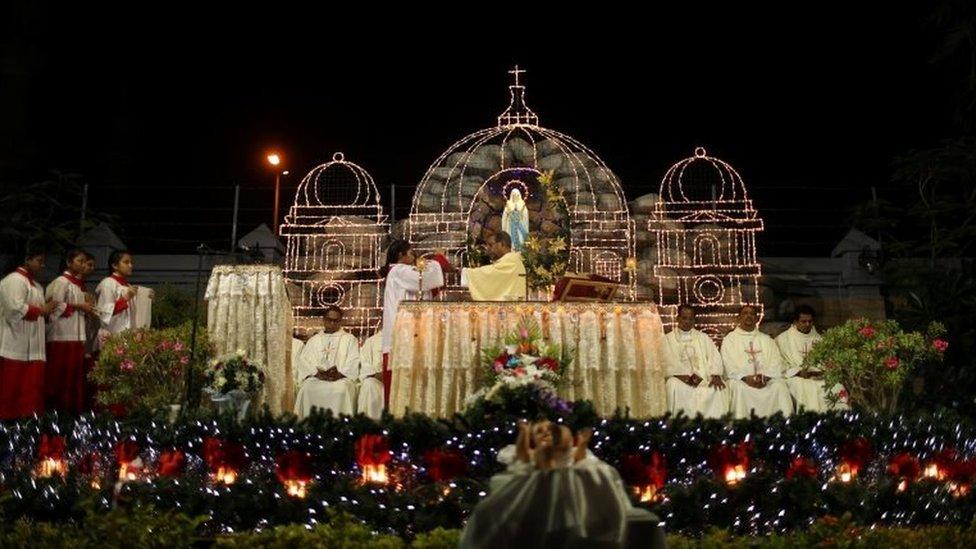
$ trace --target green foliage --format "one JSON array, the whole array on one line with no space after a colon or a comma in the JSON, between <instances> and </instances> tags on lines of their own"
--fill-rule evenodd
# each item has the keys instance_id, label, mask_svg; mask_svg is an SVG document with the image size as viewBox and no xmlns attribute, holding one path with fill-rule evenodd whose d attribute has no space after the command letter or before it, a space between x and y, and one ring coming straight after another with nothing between
<instances>
[{"instance_id":1,"label":"green foliage","mask_svg":"<svg viewBox=\"0 0 976 549\"><path fill-rule=\"evenodd\" d=\"M439 527L431 531L420 534L416 537L410 545L410 549L453 549L458 547L461 533L461 529L446 529Z\"/></svg>"},{"instance_id":2,"label":"green foliage","mask_svg":"<svg viewBox=\"0 0 976 549\"><path fill-rule=\"evenodd\" d=\"M538 177L543 196L543 209L555 212L556 219L563 219L567 222L547 232L534 232L530 234L522 249L523 262L525 266L528 286L533 289L547 288L553 285L566 273L569 263L569 250L570 234L568 209L562 188L553 181L553 174L550 170Z\"/></svg>"},{"instance_id":3,"label":"green foliage","mask_svg":"<svg viewBox=\"0 0 976 549\"><path fill-rule=\"evenodd\" d=\"M165 284L155 289L155 294L152 307L152 327L159 329L172 328L184 325L193 321L194 301L192 293L187 292L172 284ZM197 319L199 326L206 326L206 306L201 302L201 306L198 308Z\"/></svg>"},{"instance_id":4,"label":"green foliage","mask_svg":"<svg viewBox=\"0 0 976 549\"><path fill-rule=\"evenodd\" d=\"M218 537L214 546L219 548L228 547L278 549L288 549L296 547L317 547L326 548L341 547L345 549L402 549L406 544L397 536L374 533L364 524L355 520L348 514L333 512L328 515L327 522L316 524L312 529L302 525L291 525L279 526L256 533L242 533Z\"/></svg>"},{"instance_id":5,"label":"green foliage","mask_svg":"<svg viewBox=\"0 0 976 549\"><path fill-rule=\"evenodd\" d=\"M193 368L195 378L210 355L210 349L205 329L198 326L197 335L197 348L195 360L190 355L191 325L185 324L178 327L159 330L149 329L129 330L108 338L104 345L97 363L90 375L100 388L96 399L103 405L121 404L129 411L138 409L155 410L184 400L187 369Z\"/></svg>"},{"instance_id":6,"label":"green foliage","mask_svg":"<svg viewBox=\"0 0 976 549\"><path fill-rule=\"evenodd\" d=\"M173 510L165 511L149 506L140 506L129 508L103 509L91 503L84 505L84 516L76 523L31 522L22 520L6 522L0 527L0 547L63 548L141 547L156 548L191 547L196 539L196 532L205 517L192 517Z\"/></svg>"},{"instance_id":7,"label":"green foliage","mask_svg":"<svg viewBox=\"0 0 976 549\"><path fill-rule=\"evenodd\" d=\"M904 382L924 363L941 361L944 349L939 348L944 342L945 329L941 324L932 323L924 333L903 331L896 322L891 320L876 322L863 319L853 319L840 326L829 329L823 335L823 339L815 345L805 359L804 366L823 366L825 386L842 385L848 393L851 405L873 412L894 413ZM837 397L830 393L832 399Z\"/></svg>"}]
</instances>

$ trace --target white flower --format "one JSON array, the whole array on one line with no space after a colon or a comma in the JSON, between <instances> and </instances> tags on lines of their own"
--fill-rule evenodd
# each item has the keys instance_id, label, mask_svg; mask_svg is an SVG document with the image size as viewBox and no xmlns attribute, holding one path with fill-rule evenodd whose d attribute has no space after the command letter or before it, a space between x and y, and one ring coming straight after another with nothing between
<instances>
[{"instance_id":1,"label":"white flower","mask_svg":"<svg viewBox=\"0 0 976 549\"><path fill-rule=\"evenodd\" d=\"M242 348L238 348L236 352L236 356L243 358L247 356L247 352L246 350Z\"/></svg>"}]
</instances>

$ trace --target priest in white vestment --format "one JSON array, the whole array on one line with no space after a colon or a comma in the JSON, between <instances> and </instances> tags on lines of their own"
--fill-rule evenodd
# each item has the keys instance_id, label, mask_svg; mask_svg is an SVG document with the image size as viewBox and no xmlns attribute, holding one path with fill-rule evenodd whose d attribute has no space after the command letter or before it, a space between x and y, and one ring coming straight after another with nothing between
<instances>
[{"instance_id":1,"label":"priest in white vestment","mask_svg":"<svg viewBox=\"0 0 976 549\"><path fill-rule=\"evenodd\" d=\"M325 312L323 330L310 338L303 347L297 361L299 383L294 412L301 418L308 416L314 408L331 410L335 415L342 414L355 415L356 397L356 383L359 373L359 346L356 337L341 328L343 315L342 310L336 306L331 306Z\"/></svg>"},{"instance_id":2,"label":"priest in white vestment","mask_svg":"<svg viewBox=\"0 0 976 549\"><path fill-rule=\"evenodd\" d=\"M21 266L0 281L0 420L18 419L45 412L44 387L46 360L45 337L45 316L51 314L60 303L52 299L45 301L44 290L35 278L45 266L43 253L28 252Z\"/></svg>"},{"instance_id":3,"label":"priest in white vestment","mask_svg":"<svg viewBox=\"0 0 976 549\"><path fill-rule=\"evenodd\" d=\"M814 324L814 309L807 305L800 305L795 309L793 322L789 328L778 336L775 340L783 358L787 384L796 403L797 410L804 410L821 413L835 409L847 409L847 404L840 399L833 405L827 398L827 392L824 384L822 372L817 365L804 365L805 358L815 344L822 339L818 333ZM834 389L835 395L842 387L838 386Z\"/></svg>"},{"instance_id":4,"label":"priest in white vestment","mask_svg":"<svg viewBox=\"0 0 976 549\"><path fill-rule=\"evenodd\" d=\"M464 268L461 272L461 285L469 289L472 300L477 301L515 301L525 299L527 291L526 270L520 253L512 250L512 240L507 232L498 232L489 239L487 250L494 263L474 268Z\"/></svg>"},{"instance_id":5,"label":"priest in white vestment","mask_svg":"<svg viewBox=\"0 0 976 549\"><path fill-rule=\"evenodd\" d=\"M383 354L382 349L382 330L367 338L360 350L360 360L359 385L357 412L363 414L377 421L381 418L384 405L384 397L382 371Z\"/></svg>"},{"instance_id":6,"label":"priest in white vestment","mask_svg":"<svg viewBox=\"0 0 976 549\"><path fill-rule=\"evenodd\" d=\"M668 397L668 410L674 416L680 412L693 418L700 414L706 418L720 418L729 412L729 391L723 381L723 365L722 358L716 346L709 336L695 329L695 311L690 305L680 305L678 309L677 326L665 336L663 349L667 376L666 385Z\"/></svg>"},{"instance_id":7,"label":"priest in white vestment","mask_svg":"<svg viewBox=\"0 0 976 549\"><path fill-rule=\"evenodd\" d=\"M738 326L724 338L721 348L721 354L731 390L731 410L736 418L748 418L753 411L758 417L768 417L780 412L789 416L793 411L793 403L787 384L783 378L782 359L773 338L759 331L757 326L758 316L754 306L746 305L741 308L738 319Z\"/></svg>"}]
</instances>

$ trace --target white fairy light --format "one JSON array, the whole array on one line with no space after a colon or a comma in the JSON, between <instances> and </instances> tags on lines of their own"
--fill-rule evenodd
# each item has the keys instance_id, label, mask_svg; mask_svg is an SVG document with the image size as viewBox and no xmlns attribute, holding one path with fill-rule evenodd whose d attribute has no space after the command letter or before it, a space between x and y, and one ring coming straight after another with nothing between
<instances>
[{"instance_id":1,"label":"white fairy light","mask_svg":"<svg viewBox=\"0 0 976 549\"><path fill-rule=\"evenodd\" d=\"M306 175L297 189L294 203L279 231L286 241L285 279L300 290L299 303L293 306L296 328L307 333L318 330L322 312L330 305L338 305L345 311L344 326L362 340L376 331L382 317L381 268L385 259L382 248L383 240L389 235L389 225L380 202L380 195L372 178L363 168L346 160L341 152L335 154L331 162L317 166Z\"/></svg>"},{"instance_id":2,"label":"white fairy light","mask_svg":"<svg viewBox=\"0 0 976 549\"><path fill-rule=\"evenodd\" d=\"M763 308L759 291L761 268L757 258L755 238L763 229L763 223L747 194L741 176L728 164L707 154L704 148L697 147L693 156L676 163L668 170L661 182L660 197L648 222L648 229L656 235L658 256L654 272L659 281L659 304L663 322L668 326L675 326L678 304L687 303L695 309L697 325L718 342L736 325L736 318L742 306L752 305L762 320ZM664 292L667 286L677 287L673 294Z\"/></svg>"}]
</instances>

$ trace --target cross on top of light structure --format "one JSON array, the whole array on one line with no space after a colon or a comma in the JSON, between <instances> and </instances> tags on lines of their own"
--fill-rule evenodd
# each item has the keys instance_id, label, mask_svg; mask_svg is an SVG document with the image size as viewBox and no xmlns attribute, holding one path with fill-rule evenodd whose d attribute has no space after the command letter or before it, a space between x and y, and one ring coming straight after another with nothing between
<instances>
[{"instance_id":1,"label":"cross on top of light structure","mask_svg":"<svg viewBox=\"0 0 976 549\"><path fill-rule=\"evenodd\" d=\"M498 127L513 125L527 125L538 126L539 122L539 118L525 103L524 95L525 87L520 84L520 75L527 72L516 65L508 73L513 75L514 80L514 84L509 86L510 94L510 103L508 107L498 118Z\"/></svg>"}]
</instances>

